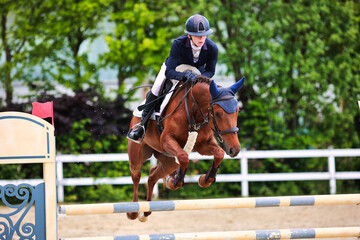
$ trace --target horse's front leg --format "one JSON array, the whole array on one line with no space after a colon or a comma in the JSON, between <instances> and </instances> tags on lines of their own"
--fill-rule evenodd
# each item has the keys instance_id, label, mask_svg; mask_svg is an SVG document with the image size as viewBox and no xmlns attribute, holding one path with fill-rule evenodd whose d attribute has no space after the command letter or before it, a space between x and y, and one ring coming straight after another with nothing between
<instances>
[{"instance_id":1,"label":"horse's front leg","mask_svg":"<svg viewBox=\"0 0 360 240\"><path fill-rule=\"evenodd\" d=\"M165 186L168 188L172 190L176 190L177 188L182 187L184 183L184 179L187 167L189 163L189 159L188 155L182 148L176 140L171 134L168 134L163 137L162 141L163 145L163 151L164 151L174 156L178 159L180 166L179 168L164 181Z\"/></svg>"},{"instance_id":2,"label":"horse's front leg","mask_svg":"<svg viewBox=\"0 0 360 240\"><path fill-rule=\"evenodd\" d=\"M172 157L168 157L161 154L159 154L155 153L155 157L159 160L157 166L151 169L150 172L148 179L148 186L147 201L152 201L154 187L156 183L159 179L164 178L174 171L178 166L178 164L174 161ZM139 220L142 221L146 221L148 216L152 213L150 211L148 212L140 213L139 216Z\"/></svg>"},{"instance_id":3,"label":"horse's front leg","mask_svg":"<svg viewBox=\"0 0 360 240\"><path fill-rule=\"evenodd\" d=\"M196 150L202 155L214 155L214 160L212 165L209 171L205 174L201 175L198 182L199 186L206 188L216 181L216 176L219 169L221 163L224 157L224 150L218 146L214 140L209 144L201 144L203 145Z\"/></svg>"}]
</instances>

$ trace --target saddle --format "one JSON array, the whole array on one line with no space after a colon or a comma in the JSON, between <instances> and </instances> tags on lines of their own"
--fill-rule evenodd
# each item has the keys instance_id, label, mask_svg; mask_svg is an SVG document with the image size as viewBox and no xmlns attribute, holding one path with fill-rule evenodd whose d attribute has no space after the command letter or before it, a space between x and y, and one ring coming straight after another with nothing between
<instances>
[{"instance_id":1,"label":"saddle","mask_svg":"<svg viewBox=\"0 0 360 240\"><path fill-rule=\"evenodd\" d=\"M173 94L173 92L170 93L170 91L175 89L179 82L175 83L171 80L170 79L166 79L160 91L160 97L155 107L155 112L157 112L160 114L156 114L155 117L157 127L160 137L164 129L162 122L162 115L161 117L162 110L164 110L166 106L170 101ZM164 106L162 106L162 103L164 103ZM165 103L164 100L164 99L166 99Z\"/></svg>"},{"instance_id":2,"label":"saddle","mask_svg":"<svg viewBox=\"0 0 360 240\"><path fill-rule=\"evenodd\" d=\"M159 129L159 131L160 136L163 130L163 127L161 119L161 114L169 102L172 96L173 92L173 91L178 84L180 82L173 80L169 79L165 79L164 82L161 87L159 96L155 104L154 111L151 111L151 115L146 117L146 119L156 120L158 131ZM133 115L141 118L142 114L142 105L145 104L145 99L140 106L134 110Z\"/></svg>"}]
</instances>

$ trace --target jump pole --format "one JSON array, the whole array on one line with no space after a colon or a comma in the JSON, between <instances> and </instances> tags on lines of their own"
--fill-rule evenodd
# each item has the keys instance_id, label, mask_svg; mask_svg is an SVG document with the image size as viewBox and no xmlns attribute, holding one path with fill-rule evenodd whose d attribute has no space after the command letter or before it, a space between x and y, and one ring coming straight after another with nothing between
<instances>
[{"instance_id":1,"label":"jump pole","mask_svg":"<svg viewBox=\"0 0 360 240\"><path fill-rule=\"evenodd\" d=\"M360 194L340 194L336 195L291 196L275 197L238 198L211 199L191 200L158 201L146 202L134 202L112 203L89 204L67 205L61 205L59 208L59 214L72 215L103 214L135 212L160 211L200 210L209 209L220 209L243 208L274 207L306 206L327 205L360 205Z\"/></svg>"},{"instance_id":2,"label":"jump pole","mask_svg":"<svg viewBox=\"0 0 360 240\"><path fill-rule=\"evenodd\" d=\"M158 234L144 235L115 236L94 237L78 238L64 238L60 240L64 240L118 240L168 240L257 240L280 239L327 238L360 237L360 227L341 227L337 228L317 228L295 229L266 230L244 231L207 232L191 233Z\"/></svg>"}]
</instances>

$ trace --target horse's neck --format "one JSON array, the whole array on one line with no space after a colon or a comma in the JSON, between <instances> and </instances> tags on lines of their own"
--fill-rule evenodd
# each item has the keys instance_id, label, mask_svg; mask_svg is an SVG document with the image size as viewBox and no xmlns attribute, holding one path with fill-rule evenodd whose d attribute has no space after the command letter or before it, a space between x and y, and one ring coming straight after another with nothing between
<instances>
[{"instance_id":1,"label":"horse's neck","mask_svg":"<svg viewBox=\"0 0 360 240\"><path fill-rule=\"evenodd\" d=\"M210 104L211 98L211 96L209 90L209 84L205 83L197 83L194 87L192 91L193 91L192 93L196 101L199 105L204 114L206 114ZM191 100L193 101L192 97Z\"/></svg>"},{"instance_id":2,"label":"horse's neck","mask_svg":"<svg viewBox=\"0 0 360 240\"><path fill-rule=\"evenodd\" d=\"M202 117L200 112L198 108L200 107L201 110L204 115L207 115L207 111L209 107L210 103L211 97L209 90L209 84L200 82L195 84L191 90L191 91L186 97L186 101L190 115L193 110L194 110L193 114L195 115L194 117L199 119ZM180 116L185 118L182 120L186 121L187 115L175 110L181 105L179 105L183 99L185 93L188 89L182 89L176 92L172 98L168 105L164 111L164 116L170 116L174 113L178 117ZM194 101L195 98L196 104Z\"/></svg>"}]
</instances>

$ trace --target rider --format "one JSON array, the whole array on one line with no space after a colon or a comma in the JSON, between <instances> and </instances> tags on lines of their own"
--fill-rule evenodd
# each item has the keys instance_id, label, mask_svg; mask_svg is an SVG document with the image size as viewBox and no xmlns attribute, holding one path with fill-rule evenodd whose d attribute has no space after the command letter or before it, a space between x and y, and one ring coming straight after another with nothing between
<instances>
[{"instance_id":1,"label":"rider","mask_svg":"<svg viewBox=\"0 0 360 240\"><path fill-rule=\"evenodd\" d=\"M142 119L134 131L128 133L128 138L132 140L136 141L143 136L146 124L144 120L148 114L152 114L157 99L160 93L160 89L165 79L186 80L192 83L197 79L197 75L191 71L179 72L175 71L176 67L182 64L187 64L198 68L201 73L201 75L210 78L215 74L215 68L218 57L218 48L214 42L207 38L207 35L213 33L208 20L202 15L197 14L188 18L185 24L185 35L183 35L174 40L172 44L169 56L163 64L149 93L148 93L142 114Z\"/></svg>"}]
</instances>

